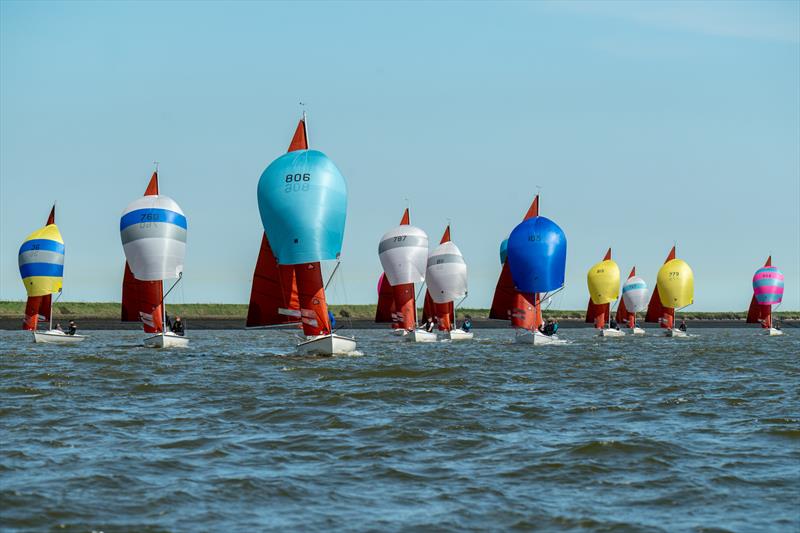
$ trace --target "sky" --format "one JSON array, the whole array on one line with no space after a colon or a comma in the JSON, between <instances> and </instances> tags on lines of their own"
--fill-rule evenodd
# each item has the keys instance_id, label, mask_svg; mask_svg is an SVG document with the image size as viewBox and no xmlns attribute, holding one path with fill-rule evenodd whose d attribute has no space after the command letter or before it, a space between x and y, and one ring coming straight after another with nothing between
<instances>
[{"instance_id":1,"label":"sky","mask_svg":"<svg viewBox=\"0 0 800 533\"><path fill-rule=\"evenodd\" d=\"M568 239L566 286L552 304L559 309L585 308L587 300L586 272L610 246L624 276L633 267L651 285L672 244L695 271L695 310L745 310L750 300L752 275L770 253L786 277L785 310L800 310L800 2L444 2L440 3L292 2L1 2L0 7L0 301L25 299L17 265L17 250L27 235L44 224L52 202L58 201L57 221L66 242L64 301L119 301L124 259L118 228L123 208L144 192L155 161L160 161L161 192L178 201L189 221L185 276L173 301L247 303L262 231L255 190L262 170L286 150L303 108L307 111L310 145L328 154L348 180L349 204L341 267L328 292L332 303L373 303L381 269L376 248L383 233L396 226L407 204L412 222L427 232L434 247L448 222L469 266L469 307L488 307L500 270L498 248L525 213L537 191L541 192L541 213L561 225Z\"/></svg>"}]
</instances>

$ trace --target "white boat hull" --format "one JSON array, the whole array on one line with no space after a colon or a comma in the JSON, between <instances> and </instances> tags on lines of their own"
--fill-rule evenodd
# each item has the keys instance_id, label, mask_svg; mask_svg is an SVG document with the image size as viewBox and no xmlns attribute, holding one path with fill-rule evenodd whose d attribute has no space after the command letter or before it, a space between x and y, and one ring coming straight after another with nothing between
<instances>
[{"instance_id":1,"label":"white boat hull","mask_svg":"<svg viewBox=\"0 0 800 533\"><path fill-rule=\"evenodd\" d=\"M686 332L679 329L667 329L665 333L666 336L669 337L684 338L688 336Z\"/></svg>"},{"instance_id":2,"label":"white boat hull","mask_svg":"<svg viewBox=\"0 0 800 533\"><path fill-rule=\"evenodd\" d=\"M407 333L403 338L407 341L412 342L434 342L438 341L436 332L429 332L421 329L417 329Z\"/></svg>"},{"instance_id":3,"label":"white boat hull","mask_svg":"<svg viewBox=\"0 0 800 533\"><path fill-rule=\"evenodd\" d=\"M525 344L542 345L563 344L566 342L559 339L557 335L547 336L538 331L532 332L528 330L516 329L515 342Z\"/></svg>"},{"instance_id":4,"label":"white boat hull","mask_svg":"<svg viewBox=\"0 0 800 533\"><path fill-rule=\"evenodd\" d=\"M615 329L607 328L599 330L598 336L605 337L621 337L625 336L625 332Z\"/></svg>"},{"instance_id":5,"label":"white boat hull","mask_svg":"<svg viewBox=\"0 0 800 533\"><path fill-rule=\"evenodd\" d=\"M771 336L780 336L784 334L783 331L775 328L769 328L765 333L766 335Z\"/></svg>"},{"instance_id":6,"label":"white boat hull","mask_svg":"<svg viewBox=\"0 0 800 533\"><path fill-rule=\"evenodd\" d=\"M33 331L34 342L39 343L56 344L67 345L76 344L82 342L86 337L82 335L68 335L62 331L58 330L50 330L46 331Z\"/></svg>"},{"instance_id":7,"label":"white boat hull","mask_svg":"<svg viewBox=\"0 0 800 533\"><path fill-rule=\"evenodd\" d=\"M635 327L631 329L629 329L629 333L630 335L639 336L643 336L647 333L646 332L643 328Z\"/></svg>"},{"instance_id":8,"label":"white boat hull","mask_svg":"<svg viewBox=\"0 0 800 533\"><path fill-rule=\"evenodd\" d=\"M190 340L186 337L173 334L175 333L168 332L164 333L160 333L144 339L144 344L146 347L159 348L183 348L188 346Z\"/></svg>"},{"instance_id":9,"label":"white boat hull","mask_svg":"<svg viewBox=\"0 0 800 533\"><path fill-rule=\"evenodd\" d=\"M468 340L472 340L474 336L474 332L466 332L461 329L456 329L452 330L443 332L443 338L453 341Z\"/></svg>"},{"instance_id":10,"label":"white boat hull","mask_svg":"<svg viewBox=\"0 0 800 533\"><path fill-rule=\"evenodd\" d=\"M308 355L320 355L324 356L341 355L345 355L355 351L357 345L354 338L333 334L321 335L308 337L306 341L299 343L296 348L297 354Z\"/></svg>"},{"instance_id":11,"label":"white boat hull","mask_svg":"<svg viewBox=\"0 0 800 533\"><path fill-rule=\"evenodd\" d=\"M392 330L392 335L401 337L406 335L408 331L402 328L397 328Z\"/></svg>"}]
</instances>

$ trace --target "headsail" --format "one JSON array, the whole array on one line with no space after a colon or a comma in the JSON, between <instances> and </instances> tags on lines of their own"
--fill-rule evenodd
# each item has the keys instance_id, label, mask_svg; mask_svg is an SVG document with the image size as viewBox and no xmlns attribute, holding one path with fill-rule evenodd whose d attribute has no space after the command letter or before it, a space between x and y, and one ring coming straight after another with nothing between
<instances>
[{"instance_id":1,"label":"headsail","mask_svg":"<svg viewBox=\"0 0 800 533\"><path fill-rule=\"evenodd\" d=\"M450 226L448 225L440 241L440 245L430 253L427 263L426 279L428 286L425 303L437 320L438 328L443 331L449 331L455 325L454 306L454 301L464 298L467 294L467 266L459 249L450 239ZM422 319L427 319L427 314Z\"/></svg>"},{"instance_id":2,"label":"headsail","mask_svg":"<svg viewBox=\"0 0 800 533\"><path fill-rule=\"evenodd\" d=\"M636 271L634 266L622 288L622 297L617 314L617 322L627 322L630 328L635 327L635 313L647 310L647 302L648 292L646 282L641 278L636 276Z\"/></svg>"},{"instance_id":3,"label":"headsail","mask_svg":"<svg viewBox=\"0 0 800 533\"><path fill-rule=\"evenodd\" d=\"M784 276L777 268L771 265L771 255L765 263L764 267L757 270L753 278L753 295L748 313L747 320L748 323L761 323L764 328L768 328L772 327L772 305L777 305L781 303L784 291Z\"/></svg>"},{"instance_id":4,"label":"headsail","mask_svg":"<svg viewBox=\"0 0 800 533\"><path fill-rule=\"evenodd\" d=\"M375 321L377 323L393 323L393 328L396 323L395 318L395 307L393 293L391 285L386 277L385 273L382 273L379 279L377 287L378 299Z\"/></svg>"},{"instance_id":5,"label":"headsail","mask_svg":"<svg viewBox=\"0 0 800 533\"><path fill-rule=\"evenodd\" d=\"M508 247L508 261L514 282L518 290L525 292L544 293L558 289L564 286L567 243L564 233L556 223L543 216L539 216L523 221L513 230L509 238Z\"/></svg>"}]
</instances>

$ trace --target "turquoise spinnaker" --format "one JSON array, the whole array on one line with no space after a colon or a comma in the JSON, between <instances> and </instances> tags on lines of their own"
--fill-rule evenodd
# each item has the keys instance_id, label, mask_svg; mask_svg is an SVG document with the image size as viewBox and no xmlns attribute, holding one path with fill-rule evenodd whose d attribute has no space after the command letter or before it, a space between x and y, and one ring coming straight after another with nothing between
<instances>
[{"instance_id":1,"label":"turquoise spinnaker","mask_svg":"<svg viewBox=\"0 0 800 533\"><path fill-rule=\"evenodd\" d=\"M257 191L259 209L264 229L278 263L284 265L299 264L338 259L340 255L345 226L347 202L347 186L344 178L332 161L324 153L314 150L300 150L290 152L274 160L263 172L259 181Z\"/></svg>"}]
</instances>

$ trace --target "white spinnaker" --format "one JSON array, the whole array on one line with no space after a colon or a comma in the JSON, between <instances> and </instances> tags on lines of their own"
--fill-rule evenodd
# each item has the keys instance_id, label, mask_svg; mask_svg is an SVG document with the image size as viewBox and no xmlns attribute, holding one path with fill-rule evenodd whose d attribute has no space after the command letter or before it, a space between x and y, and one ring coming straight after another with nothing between
<instances>
[{"instance_id":1,"label":"white spinnaker","mask_svg":"<svg viewBox=\"0 0 800 533\"><path fill-rule=\"evenodd\" d=\"M425 280L428 252L428 235L422 230L412 225L400 225L382 236L379 246L379 258L388 279L391 285L396 285L421 282Z\"/></svg>"},{"instance_id":2,"label":"white spinnaker","mask_svg":"<svg viewBox=\"0 0 800 533\"><path fill-rule=\"evenodd\" d=\"M428 258L426 280L431 298L437 303L445 303L462 299L467 293L467 266L459 249L453 242L444 242L432 251Z\"/></svg>"},{"instance_id":3,"label":"white spinnaker","mask_svg":"<svg viewBox=\"0 0 800 533\"><path fill-rule=\"evenodd\" d=\"M622 290L622 295L626 309L630 312L635 313L645 311L648 306L648 300L649 292L645 282L641 277L630 277L623 285Z\"/></svg>"},{"instance_id":4,"label":"white spinnaker","mask_svg":"<svg viewBox=\"0 0 800 533\"><path fill-rule=\"evenodd\" d=\"M126 259L135 278L145 281L153 281L176 278L182 273L185 254L187 228L186 219L182 210L175 201L165 195L150 195L139 198L130 204L122 214L120 226L121 237Z\"/></svg>"}]
</instances>

